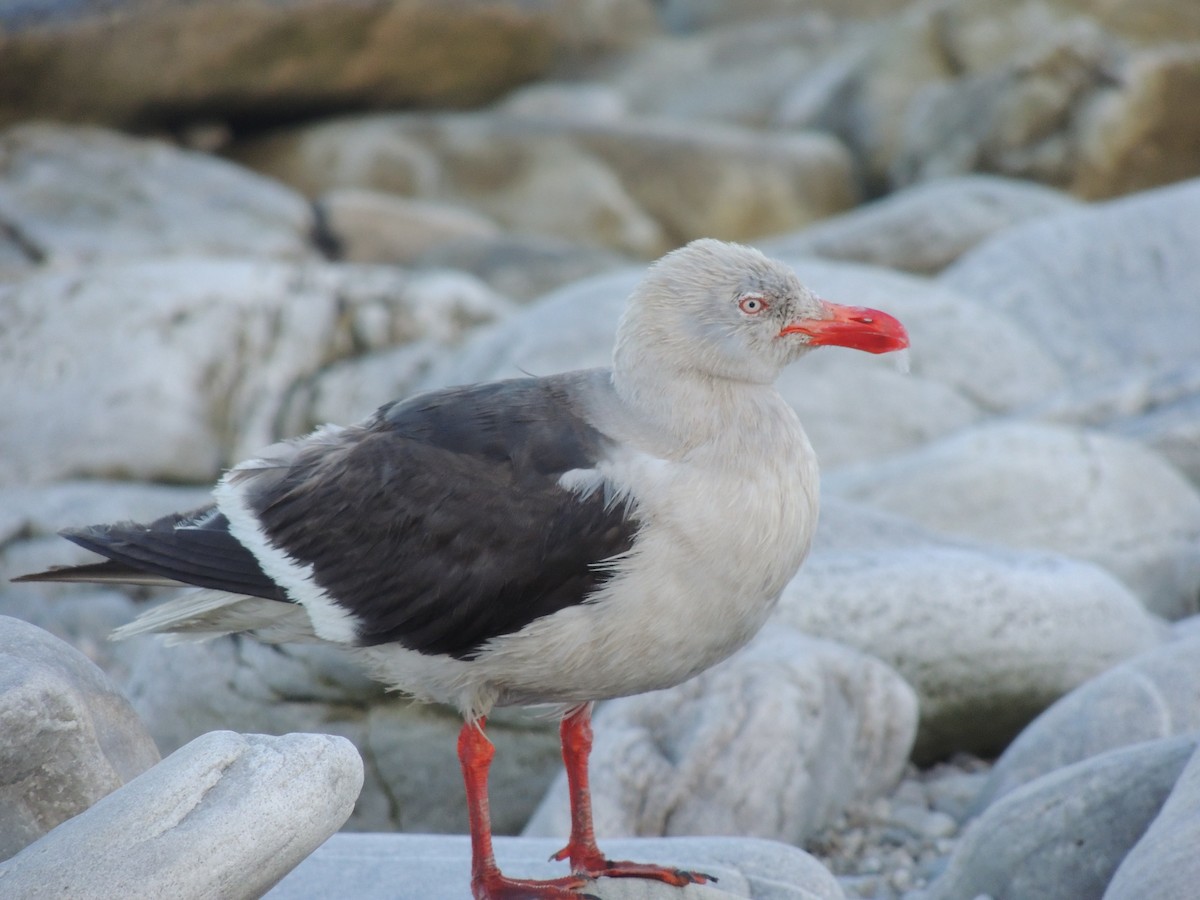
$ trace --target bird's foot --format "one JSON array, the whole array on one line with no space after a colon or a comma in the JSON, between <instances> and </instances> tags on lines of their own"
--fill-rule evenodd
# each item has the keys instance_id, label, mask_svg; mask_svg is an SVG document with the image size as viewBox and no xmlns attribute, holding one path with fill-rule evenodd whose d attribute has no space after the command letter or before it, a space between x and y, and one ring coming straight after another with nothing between
<instances>
[{"instance_id":1,"label":"bird's foot","mask_svg":"<svg viewBox=\"0 0 1200 900\"><path fill-rule=\"evenodd\" d=\"M472 889L474 900L600 900L600 898L579 891L591 879L578 874L551 880L511 879L495 871L478 875L472 879Z\"/></svg>"},{"instance_id":2,"label":"bird's foot","mask_svg":"<svg viewBox=\"0 0 1200 900\"><path fill-rule=\"evenodd\" d=\"M683 887L691 883L701 884L718 881L716 877L703 873L650 864L606 859L600 852L572 852L572 848L568 846L552 856L552 860L570 859L573 874L590 879L605 877L620 877L639 878L659 881L677 887Z\"/></svg>"}]
</instances>

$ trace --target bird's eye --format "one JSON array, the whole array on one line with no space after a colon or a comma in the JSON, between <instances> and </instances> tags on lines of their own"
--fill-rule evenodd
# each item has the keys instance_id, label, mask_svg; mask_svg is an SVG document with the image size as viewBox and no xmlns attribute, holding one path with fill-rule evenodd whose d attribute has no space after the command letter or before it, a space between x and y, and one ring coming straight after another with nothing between
<instances>
[{"instance_id":1,"label":"bird's eye","mask_svg":"<svg viewBox=\"0 0 1200 900\"><path fill-rule=\"evenodd\" d=\"M758 295L748 295L741 298L738 304L740 310L747 315L755 315L767 309L768 305L764 298Z\"/></svg>"}]
</instances>

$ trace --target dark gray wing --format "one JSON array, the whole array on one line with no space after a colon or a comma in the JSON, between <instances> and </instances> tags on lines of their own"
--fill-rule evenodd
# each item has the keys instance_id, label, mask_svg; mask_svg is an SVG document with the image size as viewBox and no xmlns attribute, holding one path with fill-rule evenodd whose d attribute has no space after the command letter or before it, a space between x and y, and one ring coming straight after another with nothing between
<instances>
[{"instance_id":1,"label":"dark gray wing","mask_svg":"<svg viewBox=\"0 0 1200 900\"><path fill-rule=\"evenodd\" d=\"M384 407L367 423L341 431L336 438L301 446L285 472L247 487L246 498L270 541L292 557L313 567L313 578L328 595L360 620L359 644L396 642L415 650L470 659L489 638L514 632L536 619L583 601L610 575L600 563L630 548L636 526L624 504L607 505L601 490L585 498L558 485L564 471L593 468L610 442L580 416L571 402L569 380L530 378L438 391Z\"/></svg>"}]
</instances>

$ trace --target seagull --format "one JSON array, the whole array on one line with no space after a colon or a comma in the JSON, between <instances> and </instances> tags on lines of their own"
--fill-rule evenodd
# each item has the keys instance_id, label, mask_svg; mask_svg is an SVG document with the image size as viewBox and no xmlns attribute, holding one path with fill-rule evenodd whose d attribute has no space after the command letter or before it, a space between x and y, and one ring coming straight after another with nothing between
<instances>
[{"instance_id":1,"label":"seagull","mask_svg":"<svg viewBox=\"0 0 1200 900\"><path fill-rule=\"evenodd\" d=\"M796 415L772 385L783 368L816 347L836 345L880 354L909 346L901 322L884 312L826 302L803 285L791 268L746 246L702 238L654 262L629 298L618 328L611 367L447 388L390 403L356 425L322 427L305 437L282 442L231 468L215 486L211 505L144 524L128 522L65 530L62 535L107 560L24 576L23 581L77 581L199 587L142 615L115 634L167 633L196 640L242 631L267 642L318 641L350 648L381 681L418 699L456 706L465 719L456 745L465 783L472 847L471 885L475 900L575 900L597 877L644 877L678 887L713 880L703 873L605 858L594 836L588 778L593 702L674 686L728 657L756 635L807 554L819 512L817 459ZM553 859L570 861L570 875L546 880L514 879L501 874L493 854L486 784L494 750L484 730L491 709L509 704L557 707L573 824L567 844Z\"/></svg>"}]
</instances>

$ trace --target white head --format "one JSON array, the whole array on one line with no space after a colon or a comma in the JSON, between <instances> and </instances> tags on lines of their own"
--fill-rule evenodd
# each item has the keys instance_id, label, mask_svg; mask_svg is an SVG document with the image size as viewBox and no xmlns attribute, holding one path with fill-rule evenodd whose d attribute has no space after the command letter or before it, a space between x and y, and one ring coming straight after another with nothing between
<instances>
[{"instance_id":1,"label":"white head","mask_svg":"<svg viewBox=\"0 0 1200 900\"><path fill-rule=\"evenodd\" d=\"M771 384L782 368L815 346L838 345L879 353L908 346L905 328L889 314L860 307L847 307L825 301L803 285L789 267L750 247L702 238L668 254L655 263L630 298L618 329L613 371L619 382L626 368L650 366L660 372L689 373L724 381Z\"/></svg>"}]
</instances>

